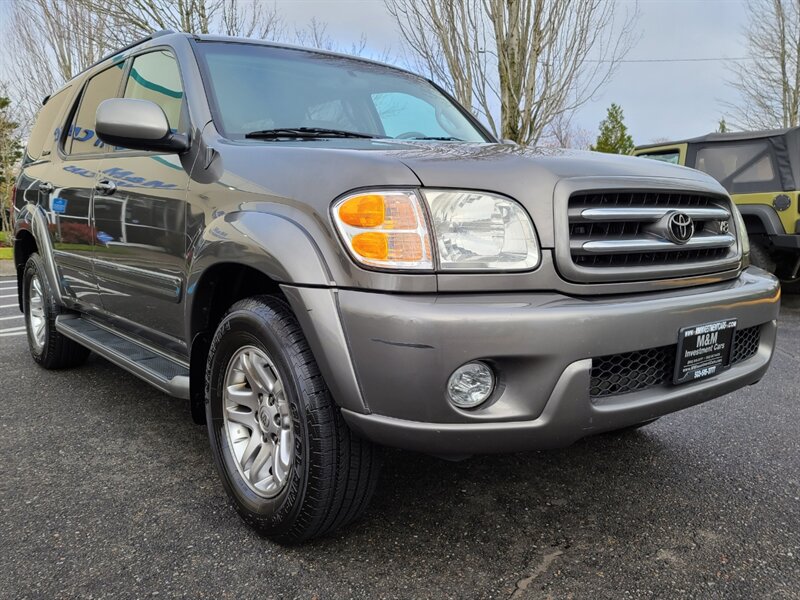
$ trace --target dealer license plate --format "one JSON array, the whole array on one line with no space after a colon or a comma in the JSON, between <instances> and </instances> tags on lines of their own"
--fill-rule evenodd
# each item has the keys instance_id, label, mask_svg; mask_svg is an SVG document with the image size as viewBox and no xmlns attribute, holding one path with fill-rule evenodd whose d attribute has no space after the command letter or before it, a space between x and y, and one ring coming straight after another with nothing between
<instances>
[{"instance_id":1,"label":"dealer license plate","mask_svg":"<svg viewBox=\"0 0 800 600\"><path fill-rule=\"evenodd\" d=\"M730 367L734 334L738 322L734 319L730 319L711 323L684 328L680 330L677 347L676 367L673 380L675 384L679 384L697 380L716 375Z\"/></svg>"}]
</instances>

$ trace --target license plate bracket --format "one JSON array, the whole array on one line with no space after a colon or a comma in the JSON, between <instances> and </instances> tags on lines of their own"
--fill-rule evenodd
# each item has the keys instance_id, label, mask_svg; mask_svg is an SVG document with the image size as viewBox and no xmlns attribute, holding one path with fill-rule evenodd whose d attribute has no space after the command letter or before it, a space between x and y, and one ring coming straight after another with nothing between
<instances>
[{"instance_id":1,"label":"license plate bracket","mask_svg":"<svg viewBox=\"0 0 800 600\"><path fill-rule=\"evenodd\" d=\"M734 335L737 325L737 319L727 319L710 323L682 328L679 332L673 383L677 385L713 376L718 374L730 367Z\"/></svg>"}]
</instances>

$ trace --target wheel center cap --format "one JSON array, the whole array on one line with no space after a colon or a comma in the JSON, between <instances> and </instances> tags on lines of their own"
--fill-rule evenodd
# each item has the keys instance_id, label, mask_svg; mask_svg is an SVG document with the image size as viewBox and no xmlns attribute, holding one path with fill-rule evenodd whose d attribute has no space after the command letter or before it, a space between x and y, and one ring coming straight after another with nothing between
<instances>
[{"instance_id":1,"label":"wheel center cap","mask_svg":"<svg viewBox=\"0 0 800 600\"><path fill-rule=\"evenodd\" d=\"M268 411L263 408L259 412L259 424L264 432L268 432L271 426L272 419Z\"/></svg>"}]
</instances>

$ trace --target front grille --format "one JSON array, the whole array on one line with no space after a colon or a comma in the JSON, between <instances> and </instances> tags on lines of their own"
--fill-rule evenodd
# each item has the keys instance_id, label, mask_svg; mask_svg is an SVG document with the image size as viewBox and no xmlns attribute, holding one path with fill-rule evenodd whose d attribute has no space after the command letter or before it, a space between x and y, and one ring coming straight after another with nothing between
<instances>
[{"instance_id":1,"label":"front grille","mask_svg":"<svg viewBox=\"0 0 800 600\"><path fill-rule=\"evenodd\" d=\"M636 271L642 275L642 279L680 275L691 269L693 273L721 270L729 260L737 258L737 247L729 201L722 197L687 192L633 191L578 192L569 198L568 211L569 254L572 264L585 280L596 280L606 274L611 281L620 275L620 271ZM679 242L670 231L670 221L678 212L691 218L694 232L688 240Z\"/></svg>"},{"instance_id":2,"label":"front grille","mask_svg":"<svg viewBox=\"0 0 800 600\"><path fill-rule=\"evenodd\" d=\"M674 375L677 344L655 348L605 356L593 359L590 386L590 397L597 398L624 394L671 383ZM753 357L757 352L760 340L761 326L756 326L735 331L732 353L732 364L738 363Z\"/></svg>"}]
</instances>

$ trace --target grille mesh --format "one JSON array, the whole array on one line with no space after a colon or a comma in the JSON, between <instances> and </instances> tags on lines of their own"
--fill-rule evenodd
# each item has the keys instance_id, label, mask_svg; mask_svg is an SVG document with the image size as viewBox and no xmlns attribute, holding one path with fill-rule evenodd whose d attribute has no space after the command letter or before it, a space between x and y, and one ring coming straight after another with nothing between
<instances>
[{"instance_id":1,"label":"grille mesh","mask_svg":"<svg viewBox=\"0 0 800 600\"><path fill-rule=\"evenodd\" d=\"M617 207L634 206L688 208L703 208L713 205L713 201L710 197L699 194L692 194L681 192L669 192L654 191L650 192L608 192L582 193L573 195L570 199L570 206L581 207Z\"/></svg>"},{"instance_id":2,"label":"grille mesh","mask_svg":"<svg viewBox=\"0 0 800 600\"><path fill-rule=\"evenodd\" d=\"M614 266L672 265L702 261L721 260L730 252L727 248L710 248L708 249L700 249L645 253L634 253L599 255L573 255L574 263L580 266L603 267Z\"/></svg>"},{"instance_id":3,"label":"grille mesh","mask_svg":"<svg viewBox=\"0 0 800 600\"><path fill-rule=\"evenodd\" d=\"M737 330L735 334L732 359L732 363L737 363L748 359L755 355L758 349L760 341L760 327L752 327L741 330Z\"/></svg>"},{"instance_id":4,"label":"grille mesh","mask_svg":"<svg viewBox=\"0 0 800 600\"><path fill-rule=\"evenodd\" d=\"M635 392L655 386L670 383L674 374L677 345L672 345L600 357L593 359L590 388L590 397L598 398ZM756 326L735 331L732 358L733 364L749 359L757 352L760 340L761 326Z\"/></svg>"}]
</instances>

